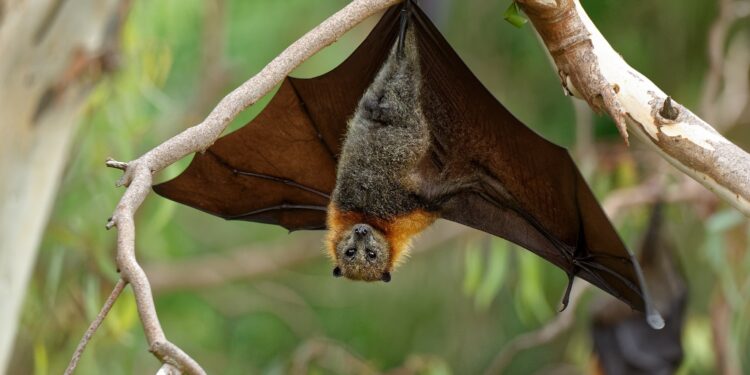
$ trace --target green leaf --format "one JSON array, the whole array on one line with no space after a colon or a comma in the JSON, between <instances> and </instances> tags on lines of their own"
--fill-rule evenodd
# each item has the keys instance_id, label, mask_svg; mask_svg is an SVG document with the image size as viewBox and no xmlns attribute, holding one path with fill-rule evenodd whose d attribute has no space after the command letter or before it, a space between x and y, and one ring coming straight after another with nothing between
<instances>
[{"instance_id":1,"label":"green leaf","mask_svg":"<svg viewBox=\"0 0 750 375\"><path fill-rule=\"evenodd\" d=\"M520 28L529 21L526 18L520 15L520 9L517 3L514 0L509 7L508 7L504 13L504 19L515 27Z\"/></svg>"},{"instance_id":2,"label":"green leaf","mask_svg":"<svg viewBox=\"0 0 750 375\"><path fill-rule=\"evenodd\" d=\"M43 342L36 342L34 345L34 352L33 356L34 368L34 375L44 375L49 374L49 363L48 352Z\"/></svg>"},{"instance_id":3,"label":"green leaf","mask_svg":"<svg viewBox=\"0 0 750 375\"><path fill-rule=\"evenodd\" d=\"M489 255L488 263L485 276L478 288L476 294L476 306L483 310L488 308L500 289L504 282L508 267L508 257L510 244L506 241L501 239L493 239Z\"/></svg>"},{"instance_id":4,"label":"green leaf","mask_svg":"<svg viewBox=\"0 0 750 375\"><path fill-rule=\"evenodd\" d=\"M65 249L61 247L55 247L50 257L50 263L47 272L44 289L45 293L45 297L50 306L54 306L59 286L61 282L61 278L63 267L63 262L65 254Z\"/></svg>"},{"instance_id":5,"label":"green leaf","mask_svg":"<svg viewBox=\"0 0 750 375\"><path fill-rule=\"evenodd\" d=\"M475 293L481 280L482 270L482 260L481 254L474 240L473 242L468 243L465 250L465 273L463 285L463 290L466 296L470 296Z\"/></svg>"},{"instance_id":6,"label":"green leaf","mask_svg":"<svg viewBox=\"0 0 750 375\"><path fill-rule=\"evenodd\" d=\"M734 209L725 209L714 214L707 220L706 227L709 232L720 233L728 230L740 224L744 220L744 216L738 211Z\"/></svg>"},{"instance_id":7,"label":"green leaf","mask_svg":"<svg viewBox=\"0 0 750 375\"><path fill-rule=\"evenodd\" d=\"M516 309L522 322L528 325L534 325L546 321L552 316L553 312L552 308L545 297L544 290L544 274L543 270L544 266L542 259L530 252L526 251L521 251L518 255L518 266L520 270L520 276L518 285L516 287Z\"/></svg>"}]
</instances>

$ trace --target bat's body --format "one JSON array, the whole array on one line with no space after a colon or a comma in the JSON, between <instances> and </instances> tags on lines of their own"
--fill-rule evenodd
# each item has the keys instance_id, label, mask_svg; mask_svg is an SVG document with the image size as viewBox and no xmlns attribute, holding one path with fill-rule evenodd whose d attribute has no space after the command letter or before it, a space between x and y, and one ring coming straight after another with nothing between
<instances>
[{"instance_id":1,"label":"bat's body","mask_svg":"<svg viewBox=\"0 0 750 375\"><path fill-rule=\"evenodd\" d=\"M649 301L638 265L619 238L566 151L535 134L512 115L480 83L418 7L395 6L386 13L370 35L348 59L329 73L310 79L287 78L267 107L247 126L218 140L204 155L197 155L188 169L176 179L154 187L159 194L225 218L276 224L289 229L329 229L327 248L335 263L334 275L370 281L391 279L391 270L413 237L438 218L448 219L504 238L539 254L572 277L580 276L639 310L649 310ZM654 325L659 325L657 312L649 311Z\"/></svg>"},{"instance_id":2,"label":"bat's body","mask_svg":"<svg viewBox=\"0 0 750 375\"><path fill-rule=\"evenodd\" d=\"M408 246L411 237L432 223L437 216L432 210L436 206L425 193L417 169L419 163L427 154L430 144L429 127L422 113L420 104L421 76L414 35L410 31L403 51L393 49L384 65L362 98L353 117L349 123L338 167L337 182L328 211L328 252L337 265L333 273L355 279L369 280L390 280L390 272Z\"/></svg>"}]
</instances>

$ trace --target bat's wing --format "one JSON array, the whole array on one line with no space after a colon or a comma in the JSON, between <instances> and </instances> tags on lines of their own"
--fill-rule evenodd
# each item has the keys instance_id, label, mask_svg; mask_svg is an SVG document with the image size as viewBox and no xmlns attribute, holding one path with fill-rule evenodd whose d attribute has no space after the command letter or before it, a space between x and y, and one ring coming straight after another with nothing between
<instances>
[{"instance_id":1,"label":"bat's wing","mask_svg":"<svg viewBox=\"0 0 750 375\"><path fill-rule=\"evenodd\" d=\"M162 196L226 219L250 221L280 225L290 230L305 229L324 229L329 196L335 185L336 163L347 124L364 92L385 60L398 32L398 9L393 8L381 20L362 44L340 65L326 74L310 79L286 78L270 102L257 117L244 127L220 139L203 153L196 154L189 167L173 180L153 187Z\"/></svg>"},{"instance_id":2,"label":"bat's wing","mask_svg":"<svg viewBox=\"0 0 750 375\"><path fill-rule=\"evenodd\" d=\"M644 309L644 289L637 275L638 267L623 245L565 150L546 141L521 124L482 86L418 7L413 7L411 27L416 27L423 75L424 111L435 135L429 158L421 172L440 180L464 181L479 176L481 180L474 192L459 194L445 203L442 212L443 217L508 239L535 252L572 275L578 275L640 310ZM287 78L266 108L245 127L220 139L203 154L198 154L185 172L173 180L153 188L163 196L224 218L278 224L291 230L324 228L328 196L335 186L335 165L347 122L364 92L385 60L399 32L399 6L393 6L384 16L368 37L346 61L327 74L311 79Z\"/></svg>"},{"instance_id":3,"label":"bat's wing","mask_svg":"<svg viewBox=\"0 0 750 375\"><path fill-rule=\"evenodd\" d=\"M431 151L421 166L421 172L428 181L435 181L437 186L469 184L473 186L447 200L441 210L441 217L505 238L530 250L564 270L570 277L579 276L641 311L645 309L643 287L638 276L638 265L621 241L580 174L566 150L547 141L522 124L481 84L425 15L415 6L409 26L416 28L423 79L423 96L422 109L433 134Z\"/></svg>"}]
</instances>

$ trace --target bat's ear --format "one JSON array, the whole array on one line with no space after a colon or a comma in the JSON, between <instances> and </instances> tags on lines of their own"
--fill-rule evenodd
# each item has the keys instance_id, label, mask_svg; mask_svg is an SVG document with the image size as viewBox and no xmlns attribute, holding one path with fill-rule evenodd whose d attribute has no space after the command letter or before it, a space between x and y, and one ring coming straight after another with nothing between
<instances>
[{"instance_id":1,"label":"bat's ear","mask_svg":"<svg viewBox=\"0 0 750 375\"><path fill-rule=\"evenodd\" d=\"M387 282L391 281L391 274L388 272L384 272L382 275L381 280L385 282Z\"/></svg>"},{"instance_id":2,"label":"bat's ear","mask_svg":"<svg viewBox=\"0 0 750 375\"><path fill-rule=\"evenodd\" d=\"M333 276L338 278L342 276L342 272L340 268L341 267L336 266L333 270Z\"/></svg>"}]
</instances>

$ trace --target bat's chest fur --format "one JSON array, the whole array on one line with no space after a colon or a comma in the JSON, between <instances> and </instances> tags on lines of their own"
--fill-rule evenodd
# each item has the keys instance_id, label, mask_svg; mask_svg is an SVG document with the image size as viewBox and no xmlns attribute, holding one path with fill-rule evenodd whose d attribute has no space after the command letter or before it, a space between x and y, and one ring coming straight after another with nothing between
<instances>
[{"instance_id":1,"label":"bat's chest fur","mask_svg":"<svg viewBox=\"0 0 750 375\"><path fill-rule=\"evenodd\" d=\"M412 36L407 42L405 53L399 56L394 50L362 98L349 124L338 166L336 187L332 198L339 208L346 211L353 211L384 219L396 217L426 207L419 195L415 175L417 166L429 148L430 134L420 107L420 71Z\"/></svg>"},{"instance_id":2,"label":"bat's chest fur","mask_svg":"<svg viewBox=\"0 0 750 375\"><path fill-rule=\"evenodd\" d=\"M411 177L418 162L425 152L428 138L414 133L413 129L384 126L377 126L366 130L357 123L349 130L339 162L336 188L333 195L334 201L342 210L360 212L379 218L390 218L425 208L424 204Z\"/></svg>"}]
</instances>

